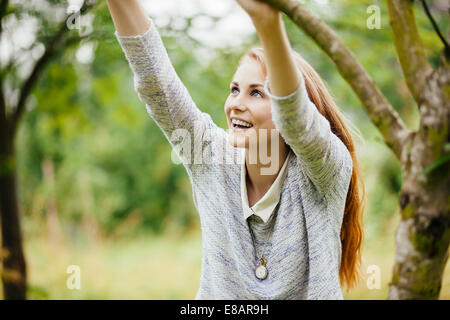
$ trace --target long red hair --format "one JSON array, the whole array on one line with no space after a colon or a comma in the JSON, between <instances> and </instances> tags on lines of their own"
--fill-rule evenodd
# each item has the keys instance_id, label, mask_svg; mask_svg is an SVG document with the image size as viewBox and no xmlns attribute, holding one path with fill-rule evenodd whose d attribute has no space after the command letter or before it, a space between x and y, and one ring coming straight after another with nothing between
<instances>
[{"instance_id":1,"label":"long red hair","mask_svg":"<svg viewBox=\"0 0 450 320\"><path fill-rule=\"evenodd\" d=\"M341 230L341 243L342 251L339 275L341 286L345 286L347 290L357 286L360 280L361 255L363 240L363 215L366 204L366 196L362 170L356 154L355 147L352 136L344 120L350 123L343 115L338 108L324 83L321 78L317 73L296 51L292 50L293 57L297 66L301 71L305 80L305 85L310 99L315 105L320 113L329 121L332 132L345 144L351 155L353 162L353 171L347 195L346 202ZM259 47L253 47L239 60L239 65L243 62L245 58L251 58L259 63L266 78L267 73L264 54L264 49ZM356 127L352 126L356 134L361 138L361 135Z\"/></svg>"}]
</instances>

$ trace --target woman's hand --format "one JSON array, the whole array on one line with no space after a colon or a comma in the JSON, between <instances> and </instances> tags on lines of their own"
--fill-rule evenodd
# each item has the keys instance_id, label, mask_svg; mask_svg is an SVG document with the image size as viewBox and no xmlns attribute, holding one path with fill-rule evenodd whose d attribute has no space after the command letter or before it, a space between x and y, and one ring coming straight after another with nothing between
<instances>
[{"instance_id":1,"label":"woman's hand","mask_svg":"<svg viewBox=\"0 0 450 320\"><path fill-rule=\"evenodd\" d=\"M292 50L290 44L281 15L281 11L264 2L257 0L236 0L239 4L250 16L255 26L264 51L265 61L270 87L270 92L274 95L280 97L286 96L292 93L299 87L300 81L295 61L291 53Z\"/></svg>"},{"instance_id":2,"label":"woman's hand","mask_svg":"<svg viewBox=\"0 0 450 320\"><path fill-rule=\"evenodd\" d=\"M252 20L256 27L257 26L263 24L269 24L275 22L277 22L279 18L280 20L281 14L279 10L264 2L260 0L236 0L239 5L246 11Z\"/></svg>"}]
</instances>

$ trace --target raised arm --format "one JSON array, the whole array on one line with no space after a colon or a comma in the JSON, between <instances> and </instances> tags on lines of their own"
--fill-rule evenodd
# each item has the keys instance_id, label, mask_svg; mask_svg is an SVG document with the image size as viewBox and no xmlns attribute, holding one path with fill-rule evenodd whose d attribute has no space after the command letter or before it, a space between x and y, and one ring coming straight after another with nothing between
<instances>
[{"instance_id":1,"label":"raised arm","mask_svg":"<svg viewBox=\"0 0 450 320\"><path fill-rule=\"evenodd\" d=\"M343 142L331 131L330 123L318 110L308 96L303 75L297 66L291 52L291 48L283 23L281 13L267 4L251 0L237 0L249 14L254 24L264 49L268 76L265 85L265 91L271 100L272 120L286 142L292 149L299 159L306 173L319 192L328 197L342 196L347 190L352 171L352 159L350 153Z\"/></svg>"},{"instance_id":2,"label":"raised arm","mask_svg":"<svg viewBox=\"0 0 450 320\"><path fill-rule=\"evenodd\" d=\"M119 36L127 36L143 34L149 27L149 22L147 17L144 12L138 0L107 0L107 4L115 27Z\"/></svg>"},{"instance_id":3,"label":"raised arm","mask_svg":"<svg viewBox=\"0 0 450 320\"><path fill-rule=\"evenodd\" d=\"M201 157L196 157L198 150L202 150L204 144L208 143L203 137L206 129L211 129L211 133L218 132L218 128L207 113L201 112L197 107L184 85L178 76L169 58L168 54L153 20L146 15L137 0L108 0L108 4L116 29L115 34L134 74L134 85L139 97L146 105L147 111L160 128L190 174L194 164L202 164Z\"/></svg>"}]
</instances>

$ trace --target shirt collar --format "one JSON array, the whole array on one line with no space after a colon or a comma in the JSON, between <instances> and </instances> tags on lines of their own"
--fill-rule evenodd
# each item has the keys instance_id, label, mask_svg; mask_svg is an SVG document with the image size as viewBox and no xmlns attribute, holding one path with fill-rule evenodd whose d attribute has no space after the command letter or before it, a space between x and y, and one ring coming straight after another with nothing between
<instances>
[{"instance_id":1,"label":"shirt collar","mask_svg":"<svg viewBox=\"0 0 450 320\"><path fill-rule=\"evenodd\" d=\"M244 161L241 165L241 196L244 219L245 220L253 214L259 216L266 224L269 219L279 201L282 185L287 173L287 164L288 164L291 152L289 151L285 161L277 177L269 189L264 195L256 204L254 204L252 208L249 207L248 200L247 190L246 185L246 177L245 152L245 148L242 148L242 153Z\"/></svg>"}]
</instances>

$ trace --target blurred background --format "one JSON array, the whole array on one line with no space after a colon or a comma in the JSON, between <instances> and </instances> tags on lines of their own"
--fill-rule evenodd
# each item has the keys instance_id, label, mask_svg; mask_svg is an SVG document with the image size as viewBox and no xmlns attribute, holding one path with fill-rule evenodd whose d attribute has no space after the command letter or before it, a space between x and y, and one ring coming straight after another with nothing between
<instances>
[{"instance_id":1,"label":"blurred background","mask_svg":"<svg viewBox=\"0 0 450 320\"><path fill-rule=\"evenodd\" d=\"M149 116L134 90L132 73L114 34L115 30L104 1L100 1L94 9L66 23L74 40L64 48L47 64L30 96L15 139L19 204L28 274L28 299L193 299L199 286L201 259L200 221L193 203L191 186L184 166L171 162L171 148L161 131ZM200 109L209 113L220 127L227 128L223 108L239 58L252 46L260 44L253 25L245 12L233 0L149 0L142 3L158 28L175 69ZM391 151L387 148L356 97L328 57L300 30L284 16L287 32L292 45L320 74L349 122L362 133L353 135L362 162L368 201L364 218L365 236L361 282L358 288L344 293L346 299L386 299L394 259L396 227L400 218L398 211L398 195L402 183L401 168ZM418 110L407 89L396 56L384 1L370 0L314 1L303 1L308 9L328 23L351 50L411 130L418 127ZM32 66L44 53L43 40L54 32L56 23L81 3L75 1L10 1L11 13L4 19L0 47L0 63L4 70L14 60L14 69L3 75L7 99L17 99L17 84L29 76ZM415 12L418 26L430 63L435 66L442 46L422 8L416 5ZM431 1L430 5L444 35L450 31L448 15L442 9L442 1ZM81 273L81 289L69 289L67 268L73 265L78 266ZM367 9L371 4L380 7L380 29L369 29ZM450 299L450 268L447 264L440 299ZM373 264L380 269L380 288L374 288L368 284Z\"/></svg>"}]
</instances>

